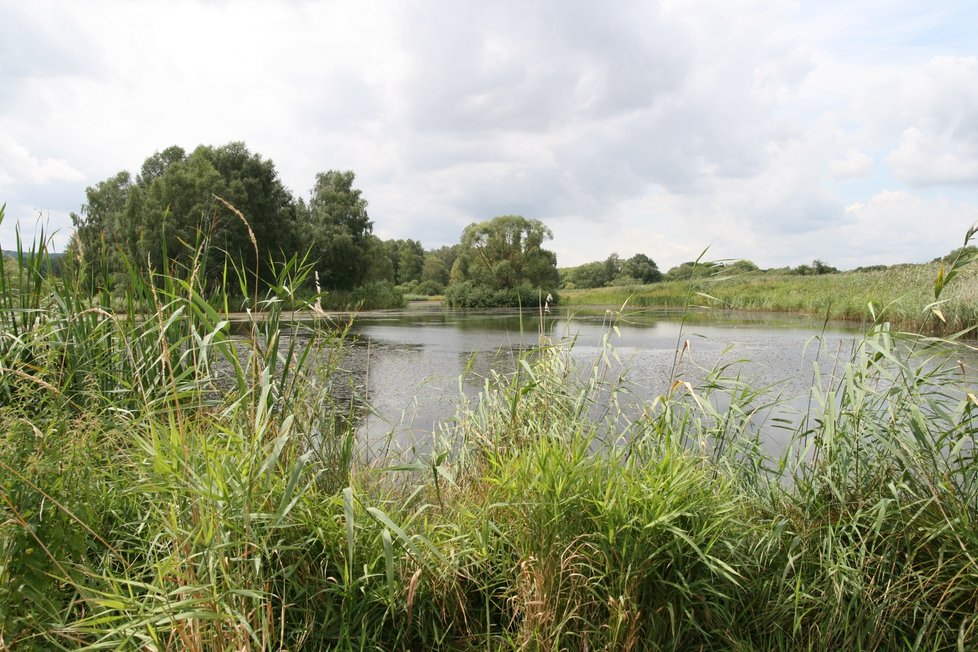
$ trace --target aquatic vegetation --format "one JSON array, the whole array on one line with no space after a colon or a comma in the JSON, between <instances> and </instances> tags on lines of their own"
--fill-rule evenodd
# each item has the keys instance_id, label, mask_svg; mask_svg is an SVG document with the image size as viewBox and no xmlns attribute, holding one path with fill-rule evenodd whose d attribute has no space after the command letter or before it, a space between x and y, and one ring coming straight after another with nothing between
<instances>
[{"instance_id":1,"label":"aquatic vegetation","mask_svg":"<svg viewBox=\"0 0 978 652\"><path fill-rule=\"evenodd\" d=\"M953 355L967 344L898 334L879 313L854 351L831 376L813 371L811 411L795 430L785 453L770 459L758 443L760 410L772 400L722 365L695 380L677 363L667 392L650 398L640 418L626 416L615 397L630 390L615 361L613 318L600 351L588 365L576 361L567 343L543 329L539 346L521 353L512 374L490 374L478 399L460 403L455 419L440 426L425 457L368 463L362 457L350 410L330 389L342 361L344 327L324 321L295 325L284 310L309 270L297 261L282 264L268 292L248 298L253 311L241 334L233 334L225 309L206 300L193 265L148 277L132 272L123 309L79 282L99 275L68 271L59 279L46 272L44 241L25 250L14 272L0 275L0 645L14 649L280 650L284 649L596 649L671 650L972 649L978 646L978 465L974 459L978 397Z\"/></svg>"}]
</instances>

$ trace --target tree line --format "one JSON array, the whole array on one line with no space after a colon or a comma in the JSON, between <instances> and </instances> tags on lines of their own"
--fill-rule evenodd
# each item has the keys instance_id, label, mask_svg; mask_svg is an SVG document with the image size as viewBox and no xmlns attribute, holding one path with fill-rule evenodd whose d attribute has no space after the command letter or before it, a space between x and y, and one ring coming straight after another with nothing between
<instances>
[{"instance_id":1,"label":"tree line","mask_svg":"<svg viewBox=\"0 0 978 652\"><path fill-rule=\"evenodd\" d=\"M663 273L658 268L655 262L645 254L639 253L625 260L613 253L603 261L594 261L577 266L559 269L561 289L587 289L604 287L644 285L666 281L683 281L712 278L751 273L807 276L839 273L839 269L816 259L810 264L762 270L754 262L744 259L728 261L687 261L673 267ZM887 267L886 266L860 267L852 271L871 271Z\"/></svg>"},{"instance_id":2,"label":"tree line","mask_svg":"<svg viewBox=\"0 0 978 652\"><path fill-rule=\"evenodd\" d=\"M308 199L294 197L282 183L272 161L248 151L243 143L235 142L220 147L200 146L190 153L174 145L147 158L136 176L124 170L86 190L86 202L72 218L76 230L67 251L88 260L94 268L109 268L110 276L123 280L126 263L158 271L170 265L190 265L201 240L207 238L216 253L200 263L204 281L221 284L227 264L267 281L275 263L301 249L320 273L324 288L347 290L363 282L367 274L372 226L360 191L353 187L354 173L333 170L317 174Z\"/></svg>"},{"instance_id":3,"label":"tree line","mask_svg":"<svg viewBox=\"0 0 978 652\"><path fill-rule=\"evenodd\" d=\"M600 287L638 285L654 283L663 280L663 276L654 260L641 252L623 261L617 253L613 253L603 261L595 261L559 270L562 287L568 289L587 289Z\"/></svg>"},{"instance_id":4,"label":"tree line","mask_svg":"<svg viewBox=\"0 0 978 652\"><path fill-rule=\"evenodd\" d=\"M558 270L556 255L544 246L554 235L541 221L513 215L501 216L466 226L457 244L427 250L417 239L382 240L374 234L367 203L350 170L328 170L317 174L307 196L297 198L283 184L272 161L248 150L244 143L234 142L219 147L201 145L189 153L176 145L150 155L135 175L125 170L86 189L86 203L71 216L75 229L67 251L69 260L84 259L93 288L107 281L116 294L124 289L130 266L158 273L174 266L196 266L203 281L217 291L225 288L229 266L261 283L272 280L276 264L296 255L317 272L321 289L339 296L365 288L383 288L378 294L389 303L403 302L403 295L444 295L448 306L526 305L558 290L638 285L737 273L760 272L756 264L746 260L723 263L690 261L662 273L653 259L642 252L624 259L613 253L605 259ZM812 264L770 271L791 274L825 274L839 271L817 259ZM211 244L205 259L194 258L202 241Z\"/></svg>"},{"instance_id":5,"label":"tree line","mask_svg":"<svg viewBox=\"0 0 978 652\"><path fill-rule=\"evenodd\" d=\"M136 175L124 170L86 190L86 203L71 216L75 230L68 248L69 258L83 260L93 287L108 280L110 292L123 290L129 265L157 273L172 267L196 265L202 280L216 290L224 286L229 266L256 279L259 284L272 280L276 264L293 256L301 257L317 272L322 290L342 293L381 283L411 294L441 294L452 284L481 287L493 293L528 287L553 293L559 284L555 255L541 245L553 235L542 222L517 216L502 216L466 227L458 244L427 250L414 239L382 240L373 234L373 223L352 171L330 170L318 173L307 197L295 197L283 184L272 161L249 151L241 141L217 147L201 145L189 153L176 145L148 157ZM203 240L212 245L202 260L197 253Z\"/></svg>"}]
</instances>

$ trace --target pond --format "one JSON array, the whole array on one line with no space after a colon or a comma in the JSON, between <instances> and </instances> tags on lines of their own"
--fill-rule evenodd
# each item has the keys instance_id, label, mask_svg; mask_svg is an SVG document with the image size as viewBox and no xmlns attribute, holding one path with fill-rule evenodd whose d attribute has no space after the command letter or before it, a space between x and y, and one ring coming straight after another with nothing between
<instances>
[{"instance_id":1,"label":"pond","mask_svg":"<svg viewBox=\"0 0 978 652\"><path fill-rule=\"evenodd\" d=\"M865 330L847 323L827 323L802 316L712 311L688 313L634 312L613 319L611 313L601 310L555 311L550 316L528 311L454 311L426 305L404 311L361 314L352 328L357 339L353 354L359 358L357 366L365 370L362 387L371 408L361 423L361 432L372 455L424 453L438 424L454 417L458 402L477 396L491 372L513 372L520 351L537 345L543 332L553 341L572 342L571 356L586 368L605 350L605 341L617 352L614 374L624 374L635 414L644 403L667 391L674 380L699 381L717 365L730 363L728 374L738 374L754 387L765 387L780 400L778 409L764 415L766 446L776 452L790 432L773 424L792 419L808 404L816 366L824 377L840 372Z\"/></svg>"}]
</instances>

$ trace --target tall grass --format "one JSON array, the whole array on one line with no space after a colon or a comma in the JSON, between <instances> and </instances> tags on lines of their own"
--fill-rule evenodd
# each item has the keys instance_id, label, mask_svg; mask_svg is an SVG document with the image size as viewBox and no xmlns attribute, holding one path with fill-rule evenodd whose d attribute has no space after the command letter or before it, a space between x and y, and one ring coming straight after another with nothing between
<instances>
[{"instance_id":1,"label":"tall grass","mask_svg":"<svg viewBox=\"0 0 978 652\"><path fill-rule=\"evenodd\" d=\"M293 289L301 286L309 271L294 260L279 265L278 278L265 295L251 298L262 317L251 320L246 337L234 337L224 309L214 309L198 284L198 263L207 253L203 242L190 269L164 269L160 275L142 275L131 265L122 312L110 311L110 293L85 290L91 277L106 289L110 280L90 273L81 259L59 280L51 273L44 239L20 254L16 275L0 277L0 392L3 433L2 479L5 502L2 637L5 644L39 645L38 636L53 645L140 646L202 649L267 641L278 622L270 622L271 587L285 572L276 562L290 547L277 545L279 534L301 491L310 483L334 489L348 484L353 438L329 402L329 382L343 330L283 322L283 307L294 303ZM236 279L247 289L246 274Z\"/></svg>"},{"instance_id":2,"label":"tall grass","mask_svg":"<svg viewBox=\"0 0 978 652\"><path fill-rule=\"evenodd\" d=\"M17 649L270 650L322 649L815 650L953 650L978 648L978 465L974 464L976 393L952 356L965 345L896 334L881 317L832 377L813 373L812 410L801 418L789 446L778 457L765 456L759 422L773 398L743 383L733 367L719 366L703 378L677 363L667 393L650 399L639 418L618 407L617 396L630 390L615 358L612 322L600 354L585 365L569 354L573 344L541 334L540 347L519 354L515 373L491 375L479 399L461 404L454 420L437 429L428 457L367 465L359 456L350 410L332 390L342 358L343 329L329 323L291 324L282 311L308 270L296 261L283 264L268 294L250 298L266 314L239 337L197 284L194 265L147 277L131 271L126 311L110 311L105 297L84 286L79 268L60 281L46 274L44 240L24 251L15 273L0 277L0 646ZM228 282L249 283L231 270Z\"/></svg>"},{"instance_id":3,"label":"tall grass","mask_svg":"<svg viewBox=\"0 0 978 652\"><path fill-rule=\"evenodd\" d=\"M745 273L732 276L718 275L692 281L669 281L645 286L604 288L589 290L566 290L561 294L564 305L632 306L645 308L684 309L688 304L688 290L691 283L695 286L695 304L707 308L798 313L851 321L869 326L873 320L868 308L871 303L875 310L884 312L886 318L899 329L936 334L953 334L978 325L978 278L975 268L962 265L957 280L949 284L943 294L941 308L943 320L935 316L930 308L934 300L934 284L944 263L895 265L883 270L806 276L768 273Z\"/></svg>"}]
</instances>

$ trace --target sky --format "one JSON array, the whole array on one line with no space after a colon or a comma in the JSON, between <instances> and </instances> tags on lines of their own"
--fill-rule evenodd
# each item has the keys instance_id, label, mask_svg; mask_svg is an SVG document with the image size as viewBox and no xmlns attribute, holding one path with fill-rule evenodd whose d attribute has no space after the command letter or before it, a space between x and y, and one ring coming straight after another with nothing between
<instances>
[{"instance_id":1,"label":"sky","mask_svg":"<svg viewBox=\"0 0 978 652\"><path fill-rule=\"evenodd\" d=\"M275 164L283 183L298 197L307 197L318 171L353 169L378 237L419 239L427 249L457 242L466 224L514 213L549 225L560 267L645 252L664 270L701 255L707 260L748 259L765 268L822 261L837 267L928 261L960 245L978 216L978 2L843 0L784 1L740 0L493 1L423 0L292 1L0 0L0 203L6 203L0 246L12 249L16 224L28 240L43 226L60 249L73 231L69 213L81 210L86 188L123 170L137 173L145 158L170 146L222 145L237 140Z\"/></svg>"}]
</instances>

